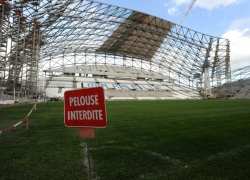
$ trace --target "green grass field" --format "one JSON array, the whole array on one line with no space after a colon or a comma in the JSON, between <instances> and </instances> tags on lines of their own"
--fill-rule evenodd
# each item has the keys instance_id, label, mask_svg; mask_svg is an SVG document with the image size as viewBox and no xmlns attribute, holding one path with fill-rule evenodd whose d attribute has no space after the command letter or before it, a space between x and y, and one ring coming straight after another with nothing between
<instances>
[{"instance_id":1,"label":"green grass field","mask_svg":"<svg viewBox=\"0 0 250 180\"><path fill-rule=\"evenodd\" d=\"M250 100L220 100L202 101L184 100L182 101L122 101L106 102L107 108L108 125L106 129L95 129L96 139L89 139L94 179L107 180L121 180L144 179L148 180L179 179L250 179ZM79 138L77 128L65 128L63 120L63 102L49 102L49 111L46 103L37 104L37 110L32 113L29 119L30 125L27 132L24 124L0 136L0 179L88 179L88 174L86 166L85 139ZM0 131L25 117L34 104L0 108Z\"/></svg>"}]
</instances>

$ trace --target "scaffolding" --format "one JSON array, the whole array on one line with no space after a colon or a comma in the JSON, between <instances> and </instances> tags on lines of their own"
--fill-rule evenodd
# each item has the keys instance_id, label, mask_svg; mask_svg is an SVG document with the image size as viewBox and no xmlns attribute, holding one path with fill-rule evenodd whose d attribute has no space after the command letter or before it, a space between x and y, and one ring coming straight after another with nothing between
<instances>
[{"instance_id":1,"label":"scaffolding","mask_svg":"<svg viewBox=\"0 0 250 180\"><path fill-rule=\"evenodd\" d=\"M31 1L17 0L11 4L4 0L0 0L1 8L1 31L0 40L1 44L0 57L1 86L4 87L4 94L16 97L26 97L31 98L43 92L45 87L41 87L41 84L46 85L46 82L41 82L41 79L50 79L49 76L59 74L55 72L51 73L43 73L57 68L61 68L73 66L97 64L127 67L144 70L157 73L175 80L176 84L194 88L194 84L200 83L202 76L206 77L202 89L210 93L211 86L217 88L217 94L219 94L221 85L231 81L230 62L230 54L229 41L226 39L210 36L157 17L141 12L129 9L90 0L35 0Z\"/></svg>"},{"instance_id":2,"label":"scaffolding","mask_svg":"<svg viewBox=\"0 0 250 180\"><path fill-rule=\"evenodd\" d=\"M5 1L1 0L0 3L0 26L1 24L0 31L0 99L4 88L5 83L6 85L6 78L8 70L7 66L8 62L7 61L6 56L8 52L8 42L9 44L8 38L9 40L10 22L11 11L12 7L11 4Z\"/></svg>"}]
</instances>

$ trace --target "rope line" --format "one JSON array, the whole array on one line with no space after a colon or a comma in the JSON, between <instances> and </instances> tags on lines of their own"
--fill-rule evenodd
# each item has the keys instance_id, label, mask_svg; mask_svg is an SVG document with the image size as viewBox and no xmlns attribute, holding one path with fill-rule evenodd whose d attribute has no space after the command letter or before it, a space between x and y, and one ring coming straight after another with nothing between
<instances>
[{"instance_id":1,"label":"rope line","mask_svg":"<svg viewBox=\"0 0 250 180\"><path fill-rule=\"evenodd\" d=\"M30 111L27 116L17 123L9 127L2 130L0 130L0 134L2 134L9 131L14 128L21 124L21 123L26 121L26 130L28 130L28 119L30 115L35 108L36 111L36 104L35 104Z\"/></svg>"}]
</instances>

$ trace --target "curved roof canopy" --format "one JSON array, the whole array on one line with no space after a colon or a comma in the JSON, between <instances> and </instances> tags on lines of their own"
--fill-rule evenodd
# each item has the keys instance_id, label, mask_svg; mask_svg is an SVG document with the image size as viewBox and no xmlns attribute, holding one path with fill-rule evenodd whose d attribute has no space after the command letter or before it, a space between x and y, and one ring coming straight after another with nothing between
<instances>
[{"instance_id":1,"label":"curved roof canopy","mask_svg":"<svg viewBox=\"0 0 250 180\"><path fill-rule=\"evenodd\" d=\"M53 21L44 20L43 35L44 44L43 49L43 56L44 60L49 57L54 57L64 54L88 52L94 53L126 57L138 60L150 61L168 67L178 73L190 78L194 72L198 73L202 73L205 65L211 67L213 73L219 72L224 75L228 72L229 60L227 52L229 49L229 41L226 39L206 35L160 18L144 13L124 8L89 0L80 1L76 0L74 1L67 1L68 7L54 14L60 14L52 17L57 19Z\"/></svg>"},{"instance_id":2,"label":"curved roof canopy","mask_svg":"<svg viewBox=\"0 0 250 180\"><path fill-rule=\"evenodd\" d=\"M136 67L140 64L147 64L148 70L171 75L176 79L184 78L186 82L197 77L203 73L205 68L209 68L213 78L217 78L218 81L225 78L230 71L229 41L226 39L215 37L201 33L168 21L155 16L129 9L103 3L91 0L47 0L41 1L37 0L29 1L23 1L19 0L14 3L14 12L19 15L22 9L22 18L27 18L27 22L35 26L36 30L39 29L41 50L40 61L44 69L49 69L72 66L83 64L99 64L111 64L111 61L107 59L113 57L112 65L118 65L120 64L113 61L117 58L133 62L129 64L124 63L120 65L134 67L133 63L137 63ZM33 34L25 34L25 31L23 37L28 39ZM87 60L86 54L94 55ZM98 57L105 57L105 60L99 60ZM142 65L138 68L146 68ZM89 60L94 58L95 61Z\"/></svg>"}]
</instances>

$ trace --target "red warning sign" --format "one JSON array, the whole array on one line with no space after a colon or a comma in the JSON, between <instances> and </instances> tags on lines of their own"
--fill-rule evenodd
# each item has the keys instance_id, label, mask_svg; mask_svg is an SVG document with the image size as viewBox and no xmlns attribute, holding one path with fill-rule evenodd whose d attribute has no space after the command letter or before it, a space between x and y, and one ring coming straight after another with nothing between
<instances>
[{"instance_id":1,"label":"red warning sign","mask_svg":"<svg viewBox=\"0 0 250 180\"><path fill-rule=\"evenodd\" d=\"M107 125L106 107L105 102L104 89L101 87L94 87L96 88L91 88L75 90L66 91L64 94L64 122L66 127L88 127L101 128L105 128Z\"/></svg>"}]
</instances>

